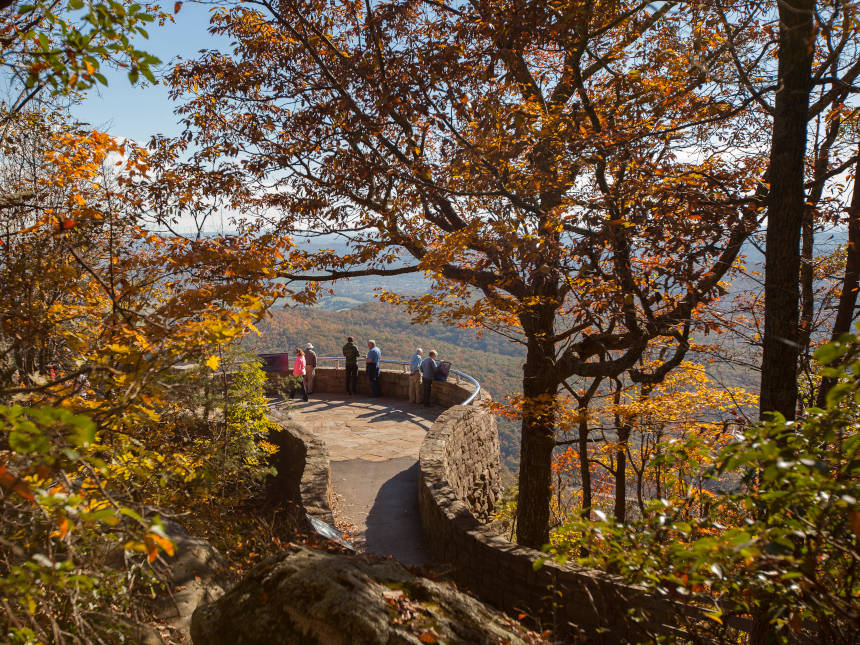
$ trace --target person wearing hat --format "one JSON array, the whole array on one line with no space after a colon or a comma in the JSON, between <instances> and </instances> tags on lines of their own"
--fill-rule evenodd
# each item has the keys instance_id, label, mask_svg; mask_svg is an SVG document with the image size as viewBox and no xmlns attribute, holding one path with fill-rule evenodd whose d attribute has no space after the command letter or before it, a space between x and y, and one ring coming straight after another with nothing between
<instances>
[{"instance_id":1,"label":"person wearing hat","mask_svg":"<svg viewBox=\"0 0 860 645\"><path fill-rule=\"evenodd\" d=\"M304 380L306 393L309 395L313 393L315 370L317 363L317 355L313 350L314 346L310 343L306 343L305 352L306 370Z\"/></svg>"}]
</instances>

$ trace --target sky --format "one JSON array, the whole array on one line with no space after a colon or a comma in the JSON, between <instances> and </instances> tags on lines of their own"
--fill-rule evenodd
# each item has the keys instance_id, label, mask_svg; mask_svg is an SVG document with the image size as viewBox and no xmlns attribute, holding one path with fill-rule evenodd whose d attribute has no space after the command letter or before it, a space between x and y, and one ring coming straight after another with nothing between
<instances>
[{"instance_id":1,"label":"sky","mask_svg":"<svg viewBox=\"0 0 860 645\"><path fill-rule=\"evenodd\" d=\"M179 134L178 118L173 113L174 106L169 99L166 87L159 85L154 86L141 79L135 87L130 84L126 70L104 70L109 86L93 88L82 103L71 109L73 117L118 137L132 139L141 143L147 142L151 135L158 133L170 136ZM192 58L202 49L224 49L230 44L225 39L217 38L207 32L209 16L212 7L186 1L175 17L175 24L167 24L162 27L152 26L148 29L149 39L138 38L136 46L156 56L163 62L155 76L168 71L170 62L179 57Z\"/></svg>"}]
</instances>

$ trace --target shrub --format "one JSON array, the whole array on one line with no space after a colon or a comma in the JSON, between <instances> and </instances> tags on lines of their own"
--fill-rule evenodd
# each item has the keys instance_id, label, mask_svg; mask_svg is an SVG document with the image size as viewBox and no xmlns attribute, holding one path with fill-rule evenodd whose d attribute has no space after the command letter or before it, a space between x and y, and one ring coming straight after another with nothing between
<instances>
[{"instance_id":1,"label":"shrub","mask_svg":"<svg viewBox=\"0 0 860 645\"><path fill-rule=\"evenodd\" d=\"M623 526L609 519L592 523L573 517L563 529L581 539L551 550L561 560L576 557L582 564L603 568L667 596L686 599L706 607L713 629L725 624L730 616L753 617L753 642L788 642L802 638L823 643L854 643L860 621L860 554L858 550L860 519L860 337L846 334L837 342L822 347L816 354L825 375L837 378L837 385L830 390L825 409L810 409L802 419L793 423L776 414L769 421L749 427L742 438L723 448L715 465L708 470L708 477L730 490L712 495L705 517L693 515L689 498L651 502L643 519ZM720 638L732 640L738 637L722 631ZM701 623L692 629L707 630Z\"/></svg>"}]
</instances>

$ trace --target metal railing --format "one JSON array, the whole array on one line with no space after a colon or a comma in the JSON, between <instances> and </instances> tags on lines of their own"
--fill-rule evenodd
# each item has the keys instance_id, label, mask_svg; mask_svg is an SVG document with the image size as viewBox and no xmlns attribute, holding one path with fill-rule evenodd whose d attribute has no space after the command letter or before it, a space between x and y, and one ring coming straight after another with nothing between
<instances>
[{"instance_id":1,"label":"metal railing","mask_svg":"<svg viewBox=\"0 0 860 645\"><path fill-rule=\"evenodd\" d=\"M449 374L455 375L457 384L461 383L461 379L473 385L475 389L471 394L461 405L469 405L473 402L480 392L481 387L479 382L470 375L455 369L450 369ZM318 366L320 361L335 361L335 369L341 369L345 368L345 358L341 356L317 356ZM403 373L408 373L409 361L386 359L381 359L380 363L401 366ZM287 358L286 371L290 371L291 361L295 359L290 354ZM284 354L270 353L260 354L261 357L285 356Z\"/></svg>"}]
</instances>

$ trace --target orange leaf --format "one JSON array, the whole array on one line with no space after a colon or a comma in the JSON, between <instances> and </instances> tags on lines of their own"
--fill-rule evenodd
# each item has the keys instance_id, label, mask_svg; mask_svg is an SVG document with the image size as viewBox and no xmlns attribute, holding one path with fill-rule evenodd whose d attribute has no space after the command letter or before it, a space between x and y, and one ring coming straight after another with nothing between
<instances>
[{"instance_id":1,"label":"orange leaf","mask_svg":"<svg viewBox=\"0 0 860 645\"><path fill-rule=\"evenodd\" d=\"M30 501L35 501L35 498L26 482L8 472L5 466L0 466L0 484L5 490L13 492Z\"/></svg>"},{"instance_id":2,"label":"orange leaf","mask_svg":"<svg viewBox=\"0 0 860 645\"><path fill-rule=\"evenodd\" d=\"M70 526L68 518L64 514L59 516L58 530L51 533L51 537L58 537L61 539L67 535L69 531Z\"/></svg>"},{"instance_id":3,"label":"orange leaf","mask_svg":"<svg viewBox=\"0 0 860 645\"><path fill-rule=\"evenodd\" d=\"M173 556L175 552L175 548L172 541L155 533L147 533L145 540L150 540L155 545L165 551L169 556ZM148 541L146 545L150 545Z\"/></svg>"},{"instance_id":4,"label":"orange leaf","mask_svg":"<svg viewBox=\"0 0 860 645\"><path fill-rule=\"evenodd\" d=\"M438 640L431 632L427 631L422 634L418 639L423 643L437 643Z\"/></svg>"},{"instance_id":5,"label":"orange leaf","mask_svg":"<svg viewBox=\"0 0 860 645\"><path fill-rule=\"evenodd\" d=\"M152 534L147 534L144 539L144 542L147 553L147 561L152 564L156 559L158 555L158 548L153 539L152 538Z\"/></svg>"}]
</instances>

